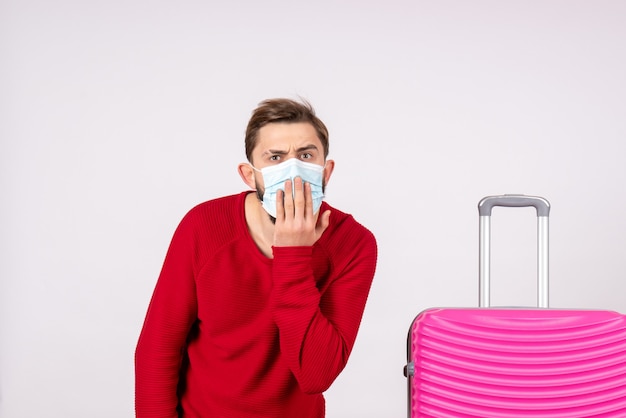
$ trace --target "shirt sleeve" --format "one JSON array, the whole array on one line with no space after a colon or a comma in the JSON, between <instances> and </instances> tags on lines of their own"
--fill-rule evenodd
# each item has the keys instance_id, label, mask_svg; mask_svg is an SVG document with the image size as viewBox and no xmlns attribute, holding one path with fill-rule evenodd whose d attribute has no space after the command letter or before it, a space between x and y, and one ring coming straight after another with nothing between
<instances>
[{"instance_id":1,"label":"shirt sleeve","mask_svg":"<svg viewBox=\"0 0 626 418\"><path fill-rule=\"evenodd\" d=\"M312 262L313 247L274 247L273 287L271 301L274 319L279 329L281 352L303 391L308 394L325 392L345 366L355 341L376 267L377 251L375 239L366 229L366 233L352 243L346 241L340 250L346 252L347 262L341 264L341 270L335 273L329 286L321 293L317 286L313 273Z\"/></svg>"},{"instance_id":2,"label":"shirt sleeve","mask_svg":"<svg viewBox=\"0 0 626 418\"><path fill-rule=\"evenodd\" d=\"M193 231L189 222L183 220L174 234L155 288L149 306L135 352L135 409L137 418L178 418L176 409L178 404L177 389L184 346L191 327L197 317L197 307L194 270Z\"/></svg>"}]
</instances>

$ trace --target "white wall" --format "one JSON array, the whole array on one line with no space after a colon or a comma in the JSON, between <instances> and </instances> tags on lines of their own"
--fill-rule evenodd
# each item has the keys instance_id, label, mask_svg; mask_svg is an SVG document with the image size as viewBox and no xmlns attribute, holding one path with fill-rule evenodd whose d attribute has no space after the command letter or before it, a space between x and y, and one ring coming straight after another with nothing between
<instances>
[{"instance_id":1,"label":"white wall","mask_svg":"<svg viewBox=\"0 0 626 418\"><path fill-rule=\"evenodd\" d=\"M353 214L377 235L380 251L378 272L350 364L327 394L328 417L405 417L405 341L410 322L419 311L431 306L474 306L477 302L477 202L482 196L507 192L541 195L551 200L551 292L553 306L604 308L626 312L626 191L626 80L626 3L620 0L469 1L341 1L197 2L3 0L0 7L0 417L133 417L133 353L147 305L173 229L186 211L198 202L245 189L235 168L244 159L243 132L252 108L265 97L308 97L331 130L331 155L338 163L328 191L328 202ZM532 211L494 209L494 304L533 304L534 217Z\"/></svg>"}]
</instances>

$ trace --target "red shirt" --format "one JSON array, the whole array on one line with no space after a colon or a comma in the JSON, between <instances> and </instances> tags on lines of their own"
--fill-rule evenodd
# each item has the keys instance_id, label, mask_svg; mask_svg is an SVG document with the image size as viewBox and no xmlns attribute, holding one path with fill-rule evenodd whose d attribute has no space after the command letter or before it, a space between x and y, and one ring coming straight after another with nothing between
<instances>
[{"instance_id":1,"label":"red shirt","mask_svg":"<svg viewBox=\"0 0 626 418\"><path fill-rule=\"evenodd\" d=\"M248 192L209 201L195 207L183 218L174 235L152 297L138 343L135 358L136 381L135 404L137 418L176 418L178 404L184 417L244 418L248 417L305 418L322 418L325 414L323 392L328 388L345 366L355 340L375 270L377 251L375 237L351 216L323 204L321 211L331 209L330 225L313 247L273 247L273 259L265 257L256 246L247 228L243 202Z\"/></svg>"}]
</instances>

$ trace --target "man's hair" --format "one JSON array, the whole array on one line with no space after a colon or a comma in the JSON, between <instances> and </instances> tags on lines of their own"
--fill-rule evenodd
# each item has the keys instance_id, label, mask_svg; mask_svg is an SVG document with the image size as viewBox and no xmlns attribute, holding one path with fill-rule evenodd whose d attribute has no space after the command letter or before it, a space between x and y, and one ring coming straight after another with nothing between
<instances>
[{"instance_id":1,"label":"man's hair","mask_svg":"<svg viewBox=\"0 0 626 418\"><path fill-rule=\"evenodd\" d=\"M254 111L248 123L245 136L245 150L247 159L251 162L252 152L257 143L259 130L264 126L271 123L297 123L302 122L309 123L315 128L318 137L322 144L325 160L328 155L329 150L328 131L323 122L317 117L313 108L307 101L303 100L300 102L294 100L281 98L264 100Z\"/></svg>"}]
</instances>

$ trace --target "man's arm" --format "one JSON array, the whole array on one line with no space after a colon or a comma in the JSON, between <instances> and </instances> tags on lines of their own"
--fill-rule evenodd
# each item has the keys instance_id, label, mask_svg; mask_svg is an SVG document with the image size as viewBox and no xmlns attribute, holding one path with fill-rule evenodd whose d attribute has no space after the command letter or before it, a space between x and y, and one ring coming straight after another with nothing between
<instances>
[{"instance_id":1,"label":"man's arm","mask_svg":"<svg viewBox=\"0 0 626 418\"><path fill-rule=\"evenodd\" d=\"M356 338L374 273L376 261L376 246L373 237L365 237L354 251L357 255L344 269L322 295L316 286L311 267L311 247L274 247L274 286L272 292L272 306L274 318L279 329L281 351L288 363L302 390L307 393L321 393L329 387L346 365Z\"/></svg>"},{"instance_id":2,"label":"man's arm","mask_svg":"<svg viewBox=\"0 0 626 418\"><path fill-rule=\"evenodd\" d=\"M178 404L177 391L183 349L189 331L197 316L197 303L193 268L192 233L191 225L183 220L174 235L150 303L136 349L135 358L135 409L137 418L178 418L176 408Z\"/></svg>"},{"instance_id":3,"label":"man's arm","mask_svg":"<svg viewBox=\"0 0 626 418\"><path fill-rule=\"evenodd\" d=\"M310 194L310 188L302 184L300 179L295 179L295 195L278 193L277 216L274 248L273 285L271 303L274 318L279 329L281 351L285 357L302 390L308 393L319 393L325 391L345 367L355 340L375 270L377 257L376 241L369 231L359 227L345 230L341 247L335 250L349 253L348 262L341 266L337 276L322 295L317 287L312 268L312 247L329 225L329 211L321 215L318 223L312 213ZM285 190L292 190L289 180L285 185Z\"/></svg>"}]
</instances>

